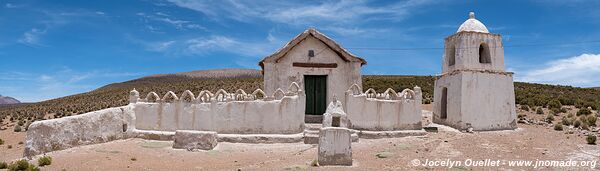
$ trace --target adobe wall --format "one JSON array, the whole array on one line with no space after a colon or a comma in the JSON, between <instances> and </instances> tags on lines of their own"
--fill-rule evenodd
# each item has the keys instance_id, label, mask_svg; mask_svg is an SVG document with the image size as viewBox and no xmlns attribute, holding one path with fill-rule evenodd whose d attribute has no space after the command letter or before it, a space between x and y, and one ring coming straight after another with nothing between
<instances>
[{"instance_id":1,"label":"adobe wall","mask_svg":"<svg viewBox=\"0 0 600 171\"><path fill-rule=\"evenodd\" d=\"M415 91L407 89L397 94L394 90L390 89L383 93L377 93L372 89L367 90L365 93L362 93L359 86L355 85L346 92L346 103L343 105L351 123L351 128L358 130L379 131L412 130L421 129L421 121L422 117L421 113L422 105L422 94L419 87L415 87Z\"/></svg>"},{"instance_id":2,"label":"adobe wall","mask_svg":"<svg viewBox=\"0 0 600 171\"><path fill-rule=\"evenodd\" d=\"M305 105L301 97L296 95L293 96L285 96L280 100L262 101L264 100L244 101L218 102L214 101L206 103L193 103L182 101L178 101L171 103L165 103L161 102L157 103L141 102L135 103L136 128L140 130L174 131L179 130L215 131L221 134L284 134L301 133L304 129L304 111Z\"/></svg>"},{"instance_id":3,"label":"adobe wall","mask_svg":"<svg viewBox=\"0 0 600 171\"><path fill-rule=\"evenodd\" d=\"M361 62L349 62L345 61L334 51L325 44L312 36L308 36L305 40L301 42L286 54L286 56L280 59L277 63L267 62L264 63L264 89L267 94L273 93L278 88L285 88L293 82L297 82L303 90L304 88L304 75L327 75L327 101L331 101L334 95L343 96L348 87L354 84L362 85L362 78L360 72L361 66ZM297 67L292 66L294 62L309 63L337 63L337 68L319 68ZM309 50L314 50L315 57L308 57L307 54Z\"/></svg>"},{"instance_id":4,"label":"adobe wall","mask_svg":"<svg viewBox=\"0 0 600 171\"><path fill-rule=\"evenodd\" d=\"M46 120L33 122L28 128L25 143L24 156L27 157L53 151L71 148L76 146L101 143L129 137L126 134L135 128L133 124L135 119L134 112L131 105L105 109L84 114L55 119Z\"/></svg>"}]
</instances>

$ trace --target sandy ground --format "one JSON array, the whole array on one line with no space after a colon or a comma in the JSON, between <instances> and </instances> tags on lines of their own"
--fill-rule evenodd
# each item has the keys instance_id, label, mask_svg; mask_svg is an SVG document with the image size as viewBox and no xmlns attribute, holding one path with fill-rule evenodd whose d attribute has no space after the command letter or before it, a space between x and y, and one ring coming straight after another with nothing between
<instances>
[{"instance_id":1,"label":"sandy ground","mask_svg":"<svg viewBox=\"0 0 600 171\"><path fill-rule=\"evenodd\" d=\"M260 144L220 143L214 150L193 152L171 148L172 142L135 139L120 140L107 143L85 146L48 153L53 159L53 165L42 167L42 170L198 170L600 170L600 145L587 145L583 136L575 134L567 134L563 131L555 131L550 128L539 125L529 125L519 124L519 129L510 131L481 132L473 133L462 133L447 127L442 127L438 133L431 133L425 136L385 139L362 139L357 143L352 143L354 165L350 167L314 167L310 165L312 161L317 159L317 146L300 143L280 144ZM596 168L584 167L512 167L507 165L509 160L553 160L566 161L570 160L581 161L596 161ZM6 141L5 145L0 145L0 160L11 161L19 158L22 153L23 145L18 145L18 141L23 141L24 133L13 133L11 129L0 131L0 137ZM422 164L428 160L447 161L460 161L464 165L450 168L446 167L414 166L415 158ZM468 159L475 161L483 161L487 159L501 161L499 167L489 166L485 167L465 166ZM7 149L8 144L12 145L13 149ZM377 153L387 158L376 157Z\"/></svg>"}]
</instances>

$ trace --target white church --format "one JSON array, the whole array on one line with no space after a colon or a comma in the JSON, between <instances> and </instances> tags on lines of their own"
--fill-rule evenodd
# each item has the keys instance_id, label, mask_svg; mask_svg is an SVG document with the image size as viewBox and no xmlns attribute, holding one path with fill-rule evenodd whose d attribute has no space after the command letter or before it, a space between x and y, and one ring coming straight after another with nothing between
<instances>
[{"instance_id":1,"label":"white church","mask_svg":"<svg viewBox=\"0 0 600 171\"><path fill-rule=\"evenodd\" d=\"M364 59L352 54L330 38L313 28L309 28L294 38L280 49L259 62L264 74L264 90L258 89L250 93L238 88L235 92L228 92L222 89L213 92L206 90L195 92L187 90L178 95L171 91L163 95L151 92L142 97L135 89L129 92L129 105L95 111L79 115L33 122L27 131L24 156L28 157L82 145L102 143L119 139L138 138L176 142L174 148L202 145L201 149L208 150L214 148L218 142L259 143L285 143L302 142L306 143L327 142L320 138L331 138L335 143L319 146L319 153L327 154L331 151L334 159L338 152L350 157L342 164L352 164L350 143L362 138L383 138L427 135L423 128L422 101L421 88L417 86L411 89L395 90L390 88L383 92L378 92L362 85L361 67L368 63ZM433 122L453 127L460 130L486 131L516 129L515 97L512 74L504 70L504 53L501 35L489 33L485 26L475 18L475 14L471 12L468 19L461 25L456 33L446 38L441 73L435 81L433 111ZM337 135L343 135L343 142L338 140Z\"/></svg>"}]
</instances>

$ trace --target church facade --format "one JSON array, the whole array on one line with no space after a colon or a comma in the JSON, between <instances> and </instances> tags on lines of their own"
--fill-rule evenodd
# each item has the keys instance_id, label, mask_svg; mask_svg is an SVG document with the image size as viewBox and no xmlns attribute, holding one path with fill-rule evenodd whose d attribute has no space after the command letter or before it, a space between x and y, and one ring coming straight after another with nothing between
<instances>
[{"instance_id":1,"label":"church facade","mask_svg":"<svg viewBox=\"0 0 600 171\"><path fill-rule=\"evenodd\" d=\"M271 94L278 89L286 90L289 85L293 82L298 83L306 96L306 107L305 111L307 122L320 122L322 116L326 109L327 105L335 96L342 100L345 93L353 84L362 85L361 66L366 64L365 60L350 53L330 38L313 28L309 28L294 38L279 50L260 61L259 64L263 70L264 78L264 89L267 94Z\"/></svg>"}]
</instances>

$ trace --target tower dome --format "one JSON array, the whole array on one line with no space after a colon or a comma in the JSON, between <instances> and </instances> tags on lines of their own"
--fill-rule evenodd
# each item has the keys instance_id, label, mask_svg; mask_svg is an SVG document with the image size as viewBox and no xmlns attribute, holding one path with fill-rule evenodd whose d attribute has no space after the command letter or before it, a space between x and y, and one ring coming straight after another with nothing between
<instances>
[{"instance_id":1,"label":"tower dome","mask_svg":"<svg viewBox=\"0 0 600 171\"><path fill-rule=\"evenodd\" d=\"M461 25L457 31L458 32L456 33L465 31L468 32L472 32L489 33L489 32L485 25L475 18L475 14L474 12L470 12L469 15L469 19L468 19L463 23Z\"/></svg>"}]
</instances>

